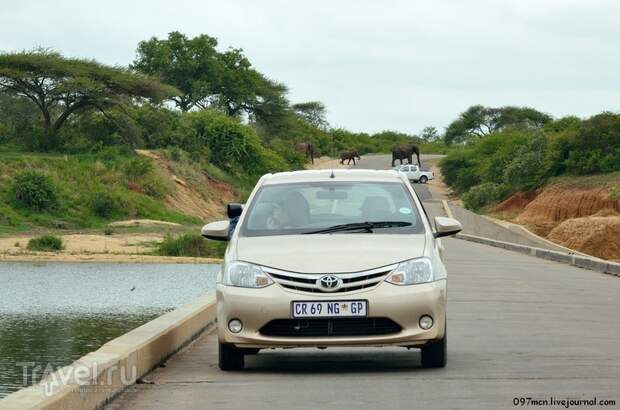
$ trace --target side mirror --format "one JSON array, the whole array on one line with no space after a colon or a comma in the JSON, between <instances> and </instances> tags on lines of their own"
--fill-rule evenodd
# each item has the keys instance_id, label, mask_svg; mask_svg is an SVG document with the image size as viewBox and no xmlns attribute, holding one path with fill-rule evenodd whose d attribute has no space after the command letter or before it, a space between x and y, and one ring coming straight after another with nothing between
<instances>
[{"instance_id":1,"label":"side mirror","mask_svg":"<svg viewBox=\"0 0 620 410\"><path fill-rule=\"evenodd\" d=\"M240 216L243 210L243 204L237 203L229 203L227 206L227 215L229 219L232 219Z\"/></svg>"},{"instance_id":2,"label":"side mirror","mask_svg":"<svg viewBox=\"0 0 620 410\"><path fill-rule=\"evenodd\" d=\"M443 217L434 217L436 231L434 234L435 238L453 235L461 231L462 227L461 223L455 219L451 218Z\"/></svg>"},{"instance_id":3,"label":"side mirror","mask_svg":"<svg viewBox=\"0 0 620 410\"><path fill-rule=\"evenodd\" d=\"M226 220L223 220L210 223L204 226L201 230L201 235L208 239L221 241L225 241L229 240L229 227L230 223Z\"/></svg>"}]
</instances>

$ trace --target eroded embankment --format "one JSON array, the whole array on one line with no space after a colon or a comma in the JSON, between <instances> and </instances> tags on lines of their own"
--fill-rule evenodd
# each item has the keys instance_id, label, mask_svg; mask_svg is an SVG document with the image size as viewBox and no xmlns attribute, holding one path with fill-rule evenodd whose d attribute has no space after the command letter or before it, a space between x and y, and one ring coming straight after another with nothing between
<instances>
[{"instance_id":1,"label":"eroded embankment","mask_svg":"<svg viewBox=\"0 0 620 410\"><path fill-rule=\"evenodd\" d=\"M510 217L514 221L525 225L534 232L556 243L581 252L606 259L620 260L620 199L613 195L614 188L609 179L598 184L590 178L586 185L576 177L572 182L564 181L544 187L535 192L526 193L518 192L498 205L493 211Z\"/></svg>"}]
</instances>

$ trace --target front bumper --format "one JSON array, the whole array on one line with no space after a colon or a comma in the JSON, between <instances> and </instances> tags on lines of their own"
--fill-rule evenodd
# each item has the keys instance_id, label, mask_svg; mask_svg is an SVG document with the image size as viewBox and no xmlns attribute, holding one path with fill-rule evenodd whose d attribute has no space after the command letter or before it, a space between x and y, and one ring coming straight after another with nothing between
<instances>
[{"instance_id":1,"label":"front bumper","mask_svg":"<svg viewBox=\"0 0 620 410\"><path fill-rule=\"evenodd\" d=\"M338 295L330 294L312 294L284 289L276 283L260 290L218 285L216 291L217 301L218 334L220 342L233 344L239 347L268 348L277 347L346 346L421 346L444 337L445 329L446 302L447 298L446 279L429 283L407 286L397 286L383 281L373 288ZM368 317L387 317L402 327L400 332L386 335L333 337L283 337L265 336L258 331L271 320L291 318L291 301L350 300L368 300ZM235 334L229 331L227 325L231 319L240 319L243 323L242 332ZM424 330L419 327L418 321L421 315L431 315L434 322L430 329Z\"/></svg>"}]
</instances>

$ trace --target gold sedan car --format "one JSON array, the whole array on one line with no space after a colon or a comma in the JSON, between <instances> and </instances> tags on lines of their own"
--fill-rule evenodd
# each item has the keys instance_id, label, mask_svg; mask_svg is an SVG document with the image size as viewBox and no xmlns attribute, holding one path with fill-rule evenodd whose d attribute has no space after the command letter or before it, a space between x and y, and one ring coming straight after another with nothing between
<instances>
[{"instance_id":1,"label":"gold sedan car","mask_svg":"<svg viewBox=\"0 0 620 410\"><path fill-rule=\"evenodd\" d=\"M269 173L260 179L245 205L233 204L228 205L229 220L210 223L202 229L202 235L209 239L230 241L216 288L219 347L219 365L222 370L238 370L244 368L244 356L266 348L353 346L396 346L421 348L423 367L443 367L446 363L446 314L447 282L440 237L457 233L462 228L458 221L442 217L435 218L433 228L416 194L403 174L393 171L351 170Z\"/></svg>"}]
</instances>

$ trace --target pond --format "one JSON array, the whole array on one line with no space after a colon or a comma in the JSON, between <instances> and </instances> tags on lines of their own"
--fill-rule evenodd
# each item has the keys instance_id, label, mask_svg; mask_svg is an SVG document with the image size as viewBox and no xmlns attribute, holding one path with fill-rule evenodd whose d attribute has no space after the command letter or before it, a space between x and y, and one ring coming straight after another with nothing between
<instances>
[{"instance_id":1,"label":"pond","mask_svg":"<svg viewBox=\"0 0 620 410\"><path fill-rule=\"evenodd\" d=\"M0 263L0 398L10 393L40 380L44 372L67 365L110 340L154 318L214 289L219 265L191 264L128 264L94 263Z\"/></svg>"}]
</instances>

